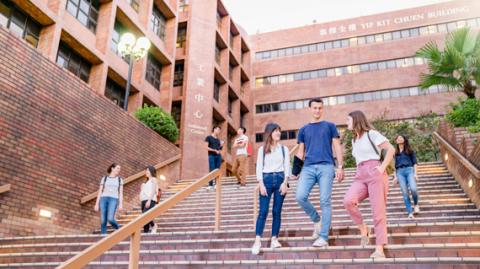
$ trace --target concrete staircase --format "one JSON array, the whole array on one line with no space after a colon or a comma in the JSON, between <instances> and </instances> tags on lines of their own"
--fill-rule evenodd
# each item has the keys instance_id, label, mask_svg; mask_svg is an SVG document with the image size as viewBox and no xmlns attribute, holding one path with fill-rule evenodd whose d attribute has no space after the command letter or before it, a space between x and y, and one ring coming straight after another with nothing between
<instances>
[{"instance_id":1,"label":"concrete staircase","mask_svg":"<svg viewBox=\"0 0 480 269\"><path fill-rule=\"evenodd\" d=\"M282 218L282 227L279 241L283 244L283 248L272 250L268 248L272 216L268 218L262 250L259 256L251 255L250 250L254 237L253 194L256 185L254 177L249 177L247 187L238 188L235 178L224 178L222 186L222 216L221 231L213 231L214 222L215 192L202 189L155 220L159 227L157 235L142 235L141 258L140 268L331 268L480 268L480 212L466 196L463 191L441 163L425 163L420 166L418 184L421 212L415 219L408 219L399 187L391 185L388 203L388 221L389 243L386 249L387 259L375 260L368 258L374 246L359 247L360 236L342 205L343 196L353 178L354 170L346 170L347 178L340 184L335 182L333 193L333 223L329 248L321 249L312 247L312 223L295 202L294 194L297 181L293 183L284 204ZM0 268L53 268L99 239L100 235L82 235L4 238L0 240ZM90 264L89 268L128 268L129 241L124 241ZM190 182L179 182L164 193L163 200L187 186ZM125 224L140 213L138 208L120 215L119 222ZM369 202L365 201L360 207L368 224L372 223ZM319 210L318 188L312 192L310 199ZM374 245L374 234L370 241Z\"/></svg>"}]
</instances>

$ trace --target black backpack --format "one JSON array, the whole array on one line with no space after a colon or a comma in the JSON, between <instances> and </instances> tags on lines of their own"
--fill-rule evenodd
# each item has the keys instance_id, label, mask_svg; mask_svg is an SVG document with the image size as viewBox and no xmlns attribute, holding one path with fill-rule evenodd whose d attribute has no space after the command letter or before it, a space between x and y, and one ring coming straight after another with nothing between
<instances>
[{"instance_id":1,"label":"black backpack","mask_svg":"<svg viewBox=\"0 0 480 269\"><path fill-rule=\"evenodd\" d=\"M103 179L102 189L102 193L104 192L106 180L107 180L108 176L104 176ZM117 192L120 193L121 179L118 175L117 177L118 181L118 188Z\"/></svg>"}]
</instances>

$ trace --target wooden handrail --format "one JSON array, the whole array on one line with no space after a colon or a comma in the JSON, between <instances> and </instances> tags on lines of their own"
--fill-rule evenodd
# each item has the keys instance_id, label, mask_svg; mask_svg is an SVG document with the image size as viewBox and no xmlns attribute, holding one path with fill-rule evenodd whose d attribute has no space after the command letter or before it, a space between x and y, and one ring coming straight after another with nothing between
<instances>
[{"instance_id":1,"label":"wooden handrail","mask_svg":"<svg viewBox=\"0 0 480 269\"><path fill-rule=\"evenodd\" d=\"M0 194L6 192L10 191L11 187L11 184L6 184L1 186L0 187Z\"/></svg>"},{"instance_id":2,"label":"wooden handrail","mask_svg":"<svg viewBox=\"0 0 480 269\"><path fill-rule=\"evenodd\" d=\"M208 174L189 185L188 187L177 193L148 211L138 216L132 221L106 237L89 247L56 268L59 269L75 269L83 267L131 235L130 246L130 256L129 269L138 269L141 232L143 230L143 226L176 205L206 184L211 180L217 178L217 197L221 191L220 189L221 183L221 169L216 169ZM215 227L220 227L220 219L216 217ZM219 210L220 206L218 203L218 208L216 205L216 210ZM220 213L217 211L216 216Z\"/></svg>"},{"instance_id":3,"label":"wooden handrail","mask_svg":"<svg viewBox=\"0 0 480 269\"><path fill-rule=\"evenodd\" d=\"M181 156L179 153L178 155L177 155L158 164L154 166L156 170L157 170L174 162L180 160ZM135 174L124 179L124 185L139 179L145 176L145 169ZM96 198L98 193L98 189L97 191L91 193L85 196L80 199L80 204L84 204Z\"/></svg>"},{"instance_id":4,"label":"wooden handrail","mask_svg":"<svg viewBox=\"0 0 480 269\"><path fill-rule=\"evenodd\" d=\"M253 197L254 197L253 214L253 225L255 226L258 213L259 194L259 186L258 184L254 190ZM293 157L296 153L299 147L299 144L296 144L290 151L290 158L294 158Z\"/></svg>"},{"instance_id":5,"label":"wooden handrail","mask_svg":"<svg viewBox=\"0 0 480 269\"><path fill-rule=\"evenodd\" d=\"M464 156L454 147L445 139L437 132L434 132L433 134L437 141L443 145L450 153L451 154L461 162L463 166L467 169L478 179L480 179L480 170L473 164Z\"/></svg>"}]
</instances>

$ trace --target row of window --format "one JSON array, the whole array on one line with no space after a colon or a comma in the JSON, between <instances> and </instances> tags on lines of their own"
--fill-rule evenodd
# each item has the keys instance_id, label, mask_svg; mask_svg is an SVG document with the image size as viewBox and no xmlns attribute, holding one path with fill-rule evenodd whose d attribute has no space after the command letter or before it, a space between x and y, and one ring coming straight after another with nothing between
<instances>
[{"instance_id":1,"label":"row of window","mask_svg":"<svg viewBox=\"0 0 480 269\"><path fill-rule=\"evenodd\" d=\"M285 131L281 131L281 140L285 140L296 139L298 130L287 130ZM265 141L264 140L263 133L256 133L255 138L256 136L256 141L257 143Z\"/></svg>"},{"instance_id":2,"label":"row of window","mask_svg":"<svg viewBox=\"0 0 480 269\"><path fill-rule=\"evenodd\" d=\"M256 78L256 87L262 87L266 85L279 84L296 81L338 76L349 74L354 74L364 72L368 72L388 69L410 67L416 65L422 65L427 63L427 60L419 57L407 57L409 58L404 58L373 62L354 65L344 66L325 69L320 69L316 70L299 72L287 74Z\"/></svg>"},{"instance_id":3,"label":"row of window","mask_svg":"<svg viewBox=\"0 0 480 269\"><path fill-rule=\"evenodd\" d=\"M97 0L68 0L67 3L66 10L80 22L90 30L95 33L97 28L99 8L101 3ZM158 8L154 5L150 22L151 29L160 39L164 40L165 37L166 21L167 20L164 15L160 12ZM128 0L133 9L137 11L139 7L139 0Z\"/></svg>"},{"instance_id":4,"label":"row of window","mask_svg":"<svg viewBox=\"0 0 480 269\"><path fill-rule=\"evenodd\" d=\"M480 18L471 18L473 19L455 21L447 23L435 24L426 26L407 29L383 33L349 38L304 45L285 48L266 51L261 52L257 52L255 56L257 60L271 59L276 58L322 51L340 48L352 47L360 45L376 43L395 40L412 37L421 36L444 32L449 32L459 28L465 27L467 26L472 28L480 26Z\"/></svg>"},{"instance_id":5,"label":"row of window","mask_svg":"<svg viewBox=\"0 0 480 269\"><path fill-rule=\"evenodd\" d=\"M37 47L39 39L40 32L42 27L40 24L13 5L10 1L4 0L0 0L0 25L6 28L16 36L25 40L33 46Z\"/></svg>"},{"instance_id":6,"label":"row of window","mask_svg":"<svg viewBox=\"0 0 480 269\"><path fill-rule=\"evenodd\" d=\"M65 68L83 80L88 83L91 68L91 64L72 49L67 45L61 41L58 52L56 63L60 66ZM147 67L145 75L145 80L149 82L154 88L158 90L160 89L161 76L162 64L150 54L148 54L147 61Z\"/></svg>"},{"instance_id":7,"label":"row of window","mask_svg":"<svg viewBox=\"0 0 480 269\"><path fill-rule=\"evenodd\" d=\"M359 93L344 95L325 97L322 98L324 105L329 105L331 106L351 103L372 101L379 100L397 98L401 97L423 95L447 92L449 90L445 87L433 86L428 89L422 90L418 87L411 87L391 89ZM301 109L308 108L309 99L303 99L294 101L263 104L256 105L256 113L258 114L263 113Z\"/></svg>"}]
</instances>

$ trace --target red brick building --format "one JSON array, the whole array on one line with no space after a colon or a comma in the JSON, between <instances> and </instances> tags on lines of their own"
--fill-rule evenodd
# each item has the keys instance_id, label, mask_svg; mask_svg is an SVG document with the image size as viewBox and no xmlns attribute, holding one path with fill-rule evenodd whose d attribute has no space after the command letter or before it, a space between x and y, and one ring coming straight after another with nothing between
<instances>
[{"instance_id":1,"label":"red brick building","mask_svg":"<svg viewBox=\"0 0 480 269\"><path fill-rule=\"evenodd\" d=\"M347 114L355 109L363 110L370 119L386 112L387 118L392 120L413 118L423 113L432 112L444 114L448 103L456 100L458 93L447 92L444 88L433 87L424 92L419 89L419 74L428 70L424 60L414 57L416 51L431 40L442 44L447 33L458 28L468 26L477 30L480 26L480 1L470 0L460 0L433 5L338 21L253 35L250 39L255 58L253 65L253 72L256 82L252 93L255 106L254 126L257 142L262 140L261 134L266 123L272 121L278 122L285 132L281 135L287 145L294 145L297 131L305 123L309 121L308 100L314 97L322 97L326 106L325 118L339 125L345 125Z\"/></svg>"},{"instance_id":2,"label":"red brick building","mask_svg":"<svg viewBox=\"0 0 480 269\"><path fill-rule=\"evenodd\" d=\"M222 127L222 140L226 141L225 157L228 170L232 162L231 142L238 127L245 126L252 140L260 141L264 125L270 121L277 121L284 130L282 137L290 145L294 144L297 130L310 118L305 106L311 97L323 97L326 104L326 118L340 125L344 125L346 114L351 110L362 109L371 117L386 111L389 119L406 119L431 111L441 114L445 113L445 106L458 95L437 87L421 92L418 88L419 74L427 69L425 61L414 57L414 53L428 41L432 40L442 43L447 32L460 27L469 26L479 29L480 2L472 0L461 0L416 8L248 36L232 18L221 1L131 0L0 0L0 25L27 42L43 55L76 75L94 91L122 106L124 99L128 65L117 52L116 45L121 34L128 31L138 36L145 36L153 43L148 55L134 64L132 86L128 111L133 112L144 104L156 105L172 113L181 131L178 144L182 150L182 178L191 178L203 175L208 171L207 154L203 142L214 124ZM254 161L251 157L250 170Z\"/></svg>"}]
</instances>

